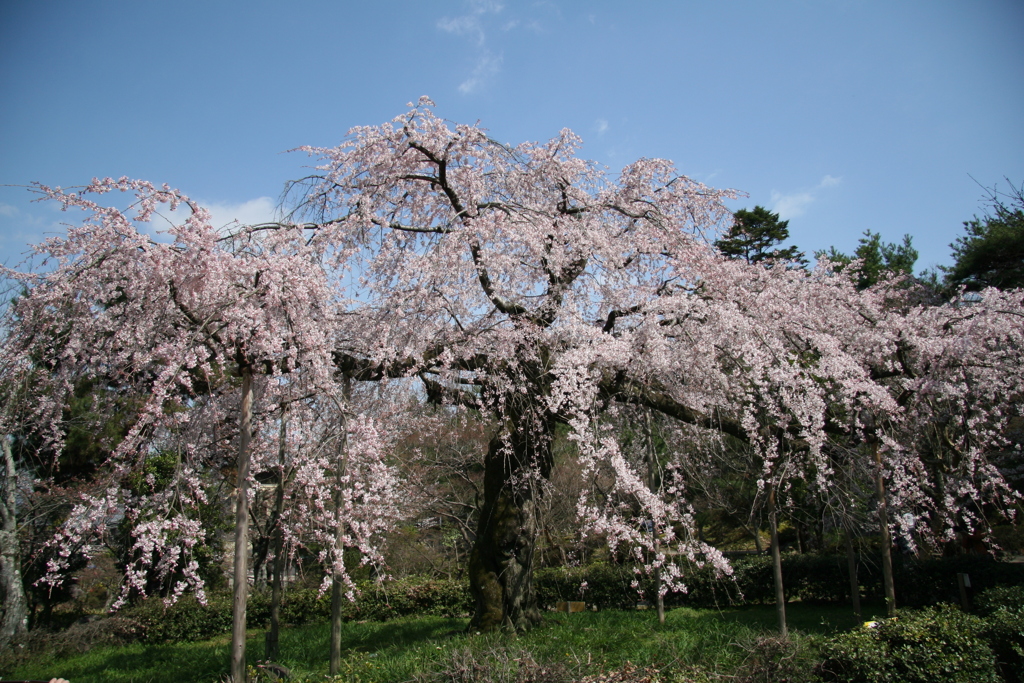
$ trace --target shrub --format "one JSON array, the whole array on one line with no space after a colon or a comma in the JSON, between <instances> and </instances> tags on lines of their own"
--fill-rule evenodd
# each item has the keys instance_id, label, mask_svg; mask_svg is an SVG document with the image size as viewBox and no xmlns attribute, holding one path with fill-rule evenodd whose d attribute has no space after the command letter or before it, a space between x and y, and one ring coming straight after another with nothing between
<instances>
[{"instance_id":1,"label":"shrub","mask_svg":"<svg viewBox=\"0 0 1024 683\"><path fill-rule=\"evenodd\" d=\"M638 591L630 586L635 576L629 568L604 564L594 564L581 567L547 568L536 571L534 578L534 586L539 608L544 609L554 608L558 602L581 600L604 609L622 609L634 607L638 599ZM586 583L585 590L580 589Z\"/></svg>"},{"instance_id":2,"label":"shrub","mask_svg":"<svg viewBox=\"0 0 1024 683\"><path fill-rule=\"evenodd\" d=\"M813 650L806 641L772 635L758 635L746 641L742 641L738 644L746 653L745 658L731 678L739 683L800 683L813 681L814 655Z\"/></svg>"},{"instance_id":3,"label":"shrub","mask_svg":"<svg viewBox=\"0 0 1024 683\"><path fill-rule=\"evenodd\" d=\"M51 659L60 659L86 652L96 647L124 645L133 642L138 639L142 631L142 625L136 620L120 615L107 618L95 619L77 623L64 630L54 631L43 629L37 629L21 635L0 652L0 671L7 672L43 653L47 653Z\"/></svg>"},{"instance_id":4,"label":"shrub","mask_svg":"<svg viewBox=\"0 0 1024 683\"><path fill-rule=\"evenodd\" d=\"M466 615L471 608L468 586L456 580L411 577L386 583L360 582L355 602L344 602L342 616L345 621L360 620L384 621L401 616L422 615L453 617ZM183 597L176 603L166 607L160 598L150 598L124 610L121 614L138 624L138 639L147 642L170 642L202 640L232 630L232 596L224 592L208 595L207 605L202 605L192 596ZM282 623L297 625L330 619L331 594L320 595L316 589L300 589L285 592L281 606ZM270 618L270 593L255 592L250 595L247 610L247 620L249 628L265 626Z\"/></svg>"},{"instance_id":5,"label":"shrub","mask_svg":"<svg viewBox=\"0 0 1024 683\"><path fill-rule=\"evenodd\" d=\"M974 608L983 615L989 615L1001 609L1007 609L1015 611L1024 611L1024 586L999 586L982 591L974 600Z\"/></svg>"},{"instance_id":6,"label":"shrub","mask_svg":"<svg viewBox=\"0 0 1024 683\"><path fill-rule=\"evenodd\" d=\"M994 587L978 595L975 601L975 608L985 616L985 629L983 634L995 654L1000 675L1009 683L1024 683L1024 586Z\"/></svg>"},{"instance_id":7,"label":"shrub","mask_svg":"<svg viewBox=\"0 0 1024 683\"><path fill-rule=\"evenodd\" d=\"M1018 564L999 561L988 555L958 555L949 557L929 558L898 557L894 563L894 578L897 594L897 604L912 607L921 607L942 602L959 603L958 573L968 573L973 589L980 592L997 586L1024 586L1024 569Z\"/></svg>"},{"instance_id":8,"label":"shrub","mask_svg":"<svg viewBox=\"0 0 1024 683\"><path fill-rule=\"evenodd\" d=\"M366 619L382 621L401 616L424 615L451 617L463 616L471 612L472 606L468 585L461 581L450 579L438 579L418 577L409 577L383 583L363 582L359 584L360 591L354 603L345 606L345 619Z\"/></svg>"},{"instance_id":9,"label":"shrub","mask_svg":"<svg viewBox=\"0 0 1024 683\"><path fill-rule=\"evenodd\" d=\"M874 628L866 628L834 636L826 641L821 648L822 660L816 669L823 681L887 683L986 683L998 681L995 656L982 636L986 626L980 618L964 613L950 605L941 605L920 611L902 611L896 619L882 621Z\"/></svg>"},{"instance_id":10,"label":"shrub","mask_svg":"<svg viewBox=\"0 0 1024 683\"><path fill-rule=\"evenodd\" d=\"M990 646L996 658L997 667L1004 681L1008 683L1022 683L1024 679L1024 611L1003 608L997 610L986 618L982 634Z\"/></svg>"},{"instance_id":11,"label":"shrub","mask_svg":"<svg viewBox=\"0 0 1024 683\"><path fill-rule=\"evenodd\" d=\"M162 599L156 597L150 598L124 610L121 614L140 625L139 640L154 643L203 640L232 629L232 600L230 595L222 594L214 594L208 597L207 605L201 605L194 596L184 596L171 606L165 606Z\"/></svg>"}]
</instances>

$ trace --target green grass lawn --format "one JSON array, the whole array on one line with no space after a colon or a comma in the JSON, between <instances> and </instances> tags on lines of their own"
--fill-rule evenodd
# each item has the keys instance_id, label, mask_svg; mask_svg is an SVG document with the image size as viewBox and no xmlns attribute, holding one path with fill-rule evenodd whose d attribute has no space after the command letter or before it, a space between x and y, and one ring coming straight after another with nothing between
<instances>
[{"instance_id":1,"label":"green grass lawn","mask_svg":"<svg viewBox=\"0 0 1024 683\"><path fill-rule=\"evenodd\" d=\"M668 611L665 626L659 625L654 611L610 611L547 615L542 626L522 636L465 634L467 620L435 617L404 618L388 622L344 623L343 660L341 681L377 682L477 680L514 680L517 667L544 668L582 676L618 668L628 663L660 669L667 674L696 670L728 672L740 665L757 636L774 630L776 616L772 605L718 611L681 608ZM202 642L103 648L59 660L40 657L3 677L46 679L59 675L75 683L197 683L222 681L229 663L229 635ZM314 624L282 630L280 662L290 667L296 680L325 680L327 671L329 624ZM804 634L824 634L854 624L849 608L795 603L787 607L788 623L799 639ZM248 660L255 665L263 656L263 630L251 630L247 648ZM865 619L882 611L867 612Z\"/></svg>"}]
</instances>

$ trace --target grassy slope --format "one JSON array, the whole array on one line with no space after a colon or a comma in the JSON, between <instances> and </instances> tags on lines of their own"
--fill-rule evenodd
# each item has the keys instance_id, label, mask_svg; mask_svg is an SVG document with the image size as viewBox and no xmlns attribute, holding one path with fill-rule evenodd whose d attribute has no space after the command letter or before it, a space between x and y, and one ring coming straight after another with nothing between
<instances>
[{"instance_id":1,"label":"grassy slope","mask_svg":"<svg viewBox=\"0 0 1024 683\"><path fill-rule=\"evenodd\" d=\"M344 623L342 681L411 681L418 672L466 670L483 663L493 671L508 670L530 661L584 675L617 668L628 662L669 671L697 666L726 673L737 666L745 654L738 644L751 641L758 634L772 630L776 621L773 606L735 609L724 611L680 609L669 611L665 626L658 626L654 612L606 612L549 615L543 627L521 637L464 634L466 620L429 617L401 619L384 623ZM221 679L227 668L229 651L228 635L204 642L106 648L58 661L39 659L10 673L13 677L46 679L59 675L75 683L215 682ZM299 677L322 679L326 672L329 625L317 624L283 630L281 641L281 660ZM848 608L794 604L788 607L790 629L809 633L824 633L853 624ZM252 630L248 645L249 662L256 663L263 655L263 631Z\"/></svg>"}]
</instances>

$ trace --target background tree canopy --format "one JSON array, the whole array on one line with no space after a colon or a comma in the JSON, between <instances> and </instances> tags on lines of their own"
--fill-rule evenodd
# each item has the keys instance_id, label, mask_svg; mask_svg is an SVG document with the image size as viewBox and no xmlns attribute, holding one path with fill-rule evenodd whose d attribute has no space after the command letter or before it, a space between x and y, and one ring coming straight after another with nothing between
<instances>
[{"instance_id":1,"label":"background tree canopy","mask_svg":"<svg viewBox=\"0 0 1024 683\"><path fill-rule=\"evenodd\" d=\"M964 286L969 290L979 290L989 286L1004 289L1024 287L1024 183L1015 189L1011 183L1009 192L1001 193L996 188L990 189L988 198L989 210L984 216L963 222L966 233L950 245L953 253L954 266L944 267L946 284L952 287Z\"/></svg>"},{"instance_id":2,"label":"background tree canopy","mask_svg":"<svg viewBox=\"0 0 1024 683\"><path fill-rule=\"evenodd\" d=\"M781 221L778 213L773 213L761 206L756 206L751 210L742 209L734 213L735 221L723 238L716 241L715 245L723 255L744 260L749 263L758 263L766 261L797 261L806 265L803 255L796 246L781 248L776 247L789 239L788 221Z\"/></svg>"}]
</instances>

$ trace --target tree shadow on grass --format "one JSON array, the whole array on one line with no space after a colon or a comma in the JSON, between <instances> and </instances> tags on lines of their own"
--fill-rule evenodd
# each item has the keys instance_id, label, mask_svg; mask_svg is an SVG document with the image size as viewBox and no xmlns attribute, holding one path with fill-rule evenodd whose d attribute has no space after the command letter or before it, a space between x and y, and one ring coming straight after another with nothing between
<instances>
[{"instance_id":1,"label":"tree shadow on grass","mask_svg":"<svg viewBox=\"0 0 1024 683\"><path fill-rule=\"evenodd\" d=\"M64 659L37 660L17 670L14 677L47 680L53 676L61 676L76 683L160 683L218 681L228 672L230 648L226 635L207 641L194 643L138 644L114 648L103 648ZM342 631L342 658L363 658L379 655L399 660L414 649L462 635L465 628L465 619L419 618L386 622L344 623ZM283 629L281 636L281 662L294 669L312 672L325 672L328 664L330 627L327 623ZM262 661L264 654L264 631L249 630L247 641L247 660L251 665Z\"/></svg>"},{"instance_id":2,"label":"tree shadow on grass","mask_svg":"<svg viewBox=\"0 0 1024 683\"><path fill-rule=\"evenodd\" d=\"M35 662L17 671L15 677L48 680L53 676L60 676L76 683L162 683L166 681L215 681L228 670L229 647L223 644L215 645L207 643L178 643L163 645L147 645L137 644L125 647L103 648L72 657Z\"/></svg>"},{"instance_id":3,"label":"tree shadow on grass","mask_svg":"<svg viewBox=\"0 0 1024 683\"><path fill-rule=\"evenodd\" d=\"M341 650L343 658L360 655L382 654L392 658L401 657L408 652L430 643L443 641L462 636L465 630L466 619L420 617L413 619L402 619L385 622L347 622L342 625ZM283 630L281 634L281 662L287 665L313 671L325 669L329 658L330 624L318 624ZM247 658L251 661L261 660L263 651L262 633L257 644L250 636Z\"/></svg>"}]
</instances>

